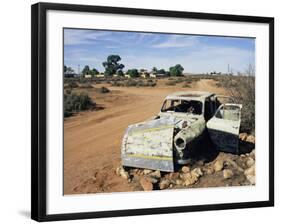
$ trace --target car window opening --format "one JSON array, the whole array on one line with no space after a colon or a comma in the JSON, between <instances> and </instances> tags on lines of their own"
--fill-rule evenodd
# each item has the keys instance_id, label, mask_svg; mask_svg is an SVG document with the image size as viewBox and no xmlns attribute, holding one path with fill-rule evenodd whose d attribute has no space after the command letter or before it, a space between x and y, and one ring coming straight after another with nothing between
<instances>
[{"instance_id":1,"label":"car window opening","mask_svg":"<svg viewBox=\"0 0 281 224\"><path fill-rule=\"evenodd\" d=\"M177 99L175 100L171 99L173 100L166 100L163 105L161 111L162 112L169 112L169 111L181 113L189 113L199 115L203 114L202 113L202 102L193 100L181 100Z\"/></svg>"}]
</instances>

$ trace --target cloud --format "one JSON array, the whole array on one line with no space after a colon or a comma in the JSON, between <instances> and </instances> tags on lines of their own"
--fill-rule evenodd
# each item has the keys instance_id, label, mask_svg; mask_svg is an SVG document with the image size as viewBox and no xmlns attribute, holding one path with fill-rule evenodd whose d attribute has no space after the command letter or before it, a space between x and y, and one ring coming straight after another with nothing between
<instances>
[{"instance_id":1,"label":"cloud","mask_svg":"<svg viewBox=\"0 0 281 224\"><path fill-rule=\"evenodd\" d=\"M199 43L198 39L196 37L192 36L181 36L173 35L168 38L168 39L163 41L160 43L152 45L153 48L178 48L189 47L194 46L194 45Z\"/></svg>"},{"instance_id":2,"label":"cloud","mask_svg":"<svg viewBox=\"0 0 281 224\"><path fill-rule=\"evenodd\" d=\"M91 44L98 41L101 37L104 38L107 36L111 35L110 34L109 32L97 31L93 32L92 30L86 30L70 29L66 29L64 32L64 44L67 45L74 45Z\"/></svg>"}]
</instances>

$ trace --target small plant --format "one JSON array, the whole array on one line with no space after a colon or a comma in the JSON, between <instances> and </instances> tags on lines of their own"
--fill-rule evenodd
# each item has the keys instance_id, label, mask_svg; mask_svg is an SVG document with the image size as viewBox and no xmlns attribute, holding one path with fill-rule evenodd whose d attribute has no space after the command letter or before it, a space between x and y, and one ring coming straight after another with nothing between
<instances>
[{"instance_id":1,"label":"small plant","mask_svg":"<svg viewBox=\"0 0 281 224\"><path fill-rule=\"evenodd\" d=\"M170 86L175 86L177 82L175 80L171 80L171 81L166 82L165 85Z\"/></svg>"},{"instance_id":2,"label":"small plant","mask_svg":"<svg viewBox=\"0 0 281 224\"><path fill-rule=\"evenodd\" d=\"M79 88L93 88L92 84L89 82L85 82L87 83L83 83L79 85Z\"/></svg>"},{"instance_id":3,"label":"small plant","mask_svg":"<svg viewBox=\"0 0 281 224\"><path fill-rule=\"evenodd\" d=\"M105 87L102 87L97 90L101 93L107 93L111 91L109 89Z\"/></svg>"},{"instance_id":4,"label":"small plant","mask_svg":"<svg viewBox=\"0 0 281 224\"><path fill-rule=\"evenodd\" d=\"M185 82L183 86L181 87L186 88L190 88L191 86L191 82Z\"/></svg>"},{"instance_id":5,"label":"small plant","mask_svg":"<svg viewBox=\"0 0 281 224\"><path fill-rule=\"evenodd\" d=\"M79 93L75 93L71 91L67 90L64 94L64 117L67 117L72 115L75 113L85 110L91 109L95 107L96 105L96 103L89 97L87 93L83 92Z\"/></svg>"}]
</instances>

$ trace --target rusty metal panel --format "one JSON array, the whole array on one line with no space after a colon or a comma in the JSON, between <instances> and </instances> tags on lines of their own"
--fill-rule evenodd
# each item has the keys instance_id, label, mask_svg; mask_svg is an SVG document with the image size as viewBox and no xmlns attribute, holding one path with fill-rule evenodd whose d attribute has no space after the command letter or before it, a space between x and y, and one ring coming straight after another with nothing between
<instances>
[{"instance_id":1,"label":"rusty metal panel","mask_svg":"<svg viewBox=\"0 0 281 224\"><path fill-rule=\"evenodd\" d=\"M122 146L122 161L123 165L127 166L148 168L166 171L173 171L173 139L174 123L174 119L161 118L163 119L159 119L153 120L143 123L136 124L129 126L123 139Z\"/></svg>"}]
</instances>

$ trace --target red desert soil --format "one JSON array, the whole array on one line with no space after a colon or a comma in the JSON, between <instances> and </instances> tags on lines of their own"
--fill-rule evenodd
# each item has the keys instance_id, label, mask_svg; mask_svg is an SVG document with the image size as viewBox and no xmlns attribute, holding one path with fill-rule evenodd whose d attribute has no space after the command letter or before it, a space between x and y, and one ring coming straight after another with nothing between
<instances>
[{"instance_id":1,"label":"red desert soil","mask_svg":"<svg viewBox=\"0 0 281 224\"><path fill-rule=\"evenodd\" d=\"M104 192L120 192L137 190L133 185L128 183L123 179L114 174L116 169L120 164L120 148L122 137L128 125L146 120L158 113L162 104L164 98L169 94L177 91L186 90L197 90L214 92L218 94L225 94L225 90L216 86L215 81L204 79L191 84L190 88L182 88L183 83L180 83L175 86L168 86L164 85L164 80L158 80L157 87L112 87L105 84L101 84L96 86L107 86L112 92L103 94L90 90L89 93L97 104L105 108L101 110L84 112L66 119L64 123L64 194L74 194Z\"/></svg>"}]
</instances>

